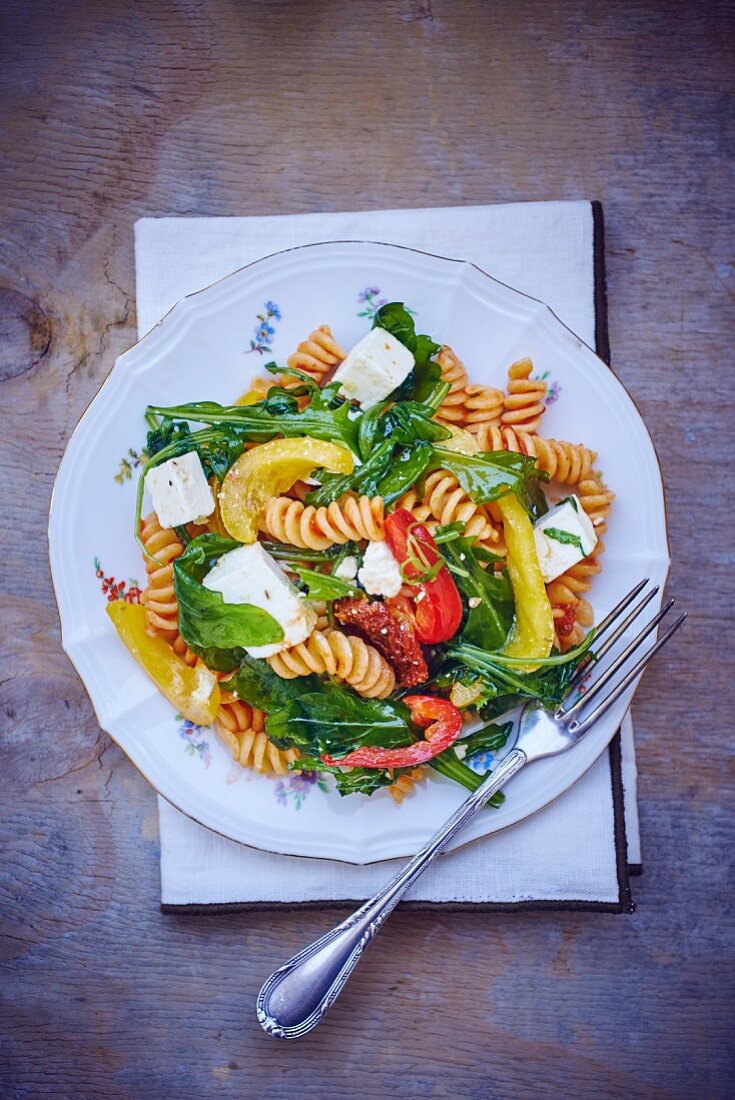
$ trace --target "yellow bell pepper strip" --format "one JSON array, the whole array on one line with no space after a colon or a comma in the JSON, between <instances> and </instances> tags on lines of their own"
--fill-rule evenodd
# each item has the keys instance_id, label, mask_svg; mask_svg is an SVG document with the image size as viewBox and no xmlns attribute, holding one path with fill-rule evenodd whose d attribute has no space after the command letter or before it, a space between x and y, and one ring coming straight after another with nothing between
<instances>
[{"instance_id":1,"label":"yellow bell pepper strip","mask_svg":"<svg viewBox=\"0 0 735 1100\"><path fill-rule=\"evenodd\" d=\"M234 463L225 476L219 498L219 504L222 521L231 536L242 543L251 543L257 540L259 518L267 500L286 491L298 480L308 477L314 469L321 468L335 473L350 474L354 467L354 457L347 448L307 436L287 439L276 439L262 444L245 453Z\"/></svg>"},{"instance_id":2,"label":"yellow bell pepper strip","mask_svg":"<svg viewBox=\"0 0 735 1100\"><path fill-rule=\"evenodd\" d=\"M482 450L477 440L468 430L452 425L442 425L448 429L451 434L449 439L441 441L441 445L445 450L454 451L466 455L473 455L478 453Z\"/></svg>"},{"instance_id":3,"label":"yellow bell pepper strip","mask_svg":"<svg viewBox=\"0 0 735 1100\"><path fill-rule=\"evenodd\" d=\"M235 406L249 406L257 403L262 400L264 395L255 390L249 390L241 395L235 402Z\"/></svg>"},{"instance_id":4,"label":"yellow bell pepper strip","mask_svg":"<svg viewBox=\"0 0 735 1100\"><path fill-rule=\"evenodd\" d=\"M184 717L197 725L210 725L214 720L220 705L220 690L217 677L200 662L192 668L185 663L162 637L149 635L146 631L146 619L144 606L120 600L107 603L107 612L125 646L150 677L162 693Z\"/></svg>"},{"instance_id":5,"label":"yellow bell pepper strip","mask_svg":"<svg viewBox=\"0 0 735 1100\"><path fill-rule=\"evenodd\" d=\"M532 523L527 513L514 494L508 493L496 502L503 519L507 553L507 568L515 599L515 621L502 651L503 655L530 660L548 658L554 642L554 625L553 614L538 561Z\"/></svg>"}]
</instances>

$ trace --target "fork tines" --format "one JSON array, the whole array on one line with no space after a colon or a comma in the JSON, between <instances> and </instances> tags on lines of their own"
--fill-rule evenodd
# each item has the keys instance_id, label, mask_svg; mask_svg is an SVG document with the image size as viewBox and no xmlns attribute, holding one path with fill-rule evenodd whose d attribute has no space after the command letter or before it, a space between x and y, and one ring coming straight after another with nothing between
<instances>
[{"instance_id":1,"label":"fork tines","mask_svg":"<svg viewBox=\"0 0 735 1100\"><path fill-rule=\"evenodd\" d=\"M599 678L569 706L562 704L554 714L557 719L563 721L571 732L581 736L620 696L642 672L646 666L687 618L686 613L682 613L662 636L644 654L589 715L580 720L579 716L613 679L633 654L656 628L674 604L674 599L670 599L658 613L654 616ZM654 586L635 606L600 647L595 649L595 660L599 661L611 649L659 591L659 586ZM604 635L648 584L648 577L634 587L601 623L596 632L595 640ZM584 665L570 683L571 692L589 672L589 666Z\"/></svg>"}]
</instances>

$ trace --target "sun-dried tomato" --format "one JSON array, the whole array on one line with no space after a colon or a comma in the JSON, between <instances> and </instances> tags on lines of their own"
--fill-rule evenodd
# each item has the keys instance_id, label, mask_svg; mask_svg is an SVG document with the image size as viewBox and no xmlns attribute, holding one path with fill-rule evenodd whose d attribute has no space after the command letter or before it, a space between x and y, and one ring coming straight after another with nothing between
<instances>
[{"instance_id":1,"label":"sun-dried tomato","mask_svg":"<svg viewBox=\"0 0 735 1100\"><path fill-rule=\"evenodd\" d=\"M352 628L375 647L395 669L400 686L413 687L428 680L428 668L410 616L395 600L389 605L379 600L374 601L358 598L346 598L333 603L334 614L339 622Z\"/></svg>"}]
</instances>

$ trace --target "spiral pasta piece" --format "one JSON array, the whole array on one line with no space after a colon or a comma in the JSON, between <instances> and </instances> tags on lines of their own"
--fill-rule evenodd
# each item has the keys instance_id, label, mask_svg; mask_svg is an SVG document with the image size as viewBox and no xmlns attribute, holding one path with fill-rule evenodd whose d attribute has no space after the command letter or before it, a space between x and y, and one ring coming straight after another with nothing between
<instances>
[{"instance_id":1,"label":"spiral pasta piece","mask_svg":"<svg viewBox=\"0 0 735 1100\"><path fill-rule=\"evenodd\" d=\"M469 384L465 386L464 417L463 424L466 429L479 438L483 430L490 426L499 424L504 408L504 395L502 391L490 386L475 384Z\"/></svg>"},{"instance_id":2,"label":"spiral pasta piece","mask_svg":"<svg viewBox=\"0 0 735 1100\"><path fill-rule=\"evenodd\" d=\"M479 425L476 434L481 449L485 451L505 451L514 452L526 455L533 454L533 442L535 437L521 430L516 431L512 426L502 426L498 424L485 423Z\"/></svg>"},{"instance_id":3,"label":"spiral pasta piece","mask_svg":"<svg viewBox=\"0 0 735 1100\"><path fill-rule=\"evenodd\" d=\"M467 372L462 362L449 347L444 345L435 359L440 366L443 380L451 384L449 392L440 405L436 414L436 419L450 424L463 424L465 420L465 388L467 384Z\"/></svg>"},{"instance_id":4,"label":"spiral pasta piece","mask_svg":"<svg viewBox=\"0 0 735 1100\"><path fill-rule=\"evenodd\" d=\"M416 767L409 772L401 773L388 788L392 797L397 804L401 804L405 797L411 793L416 783L426 777L427 769L422 767Z\"/></svg>"},{"instance_id":5,"label":"spiral pasta piece","mask_svg":"<svg viewBox=\"0 0 735 1100\"><path fill-rule=\"evenodd\" d=\"M328 629L330 625L329 618L327 611L327 602L323 601L309 600L310 603L317 617L314 630L324 630Z\"/></svg>"},{"instance_id":6,"label":"spiral pasta piece","mask_svg":"<svg viewBox=\"0 0 735 1100\"><path fill-rule=\"evenodd\" d=\"M314 630L307 640L268 659L269 666L281 677L290 679L315 673L326 673L346 682L359 694L369 698L386 698L395 688L396 677L393 669L381 654L373 647L360 638L346 634L338 630Z\"/></svg>"},{"instance_id":7,"label":"spiral pasta piece","mask_svg":"<svg viewBox=\"0 0 735 1100\"><path fill-rule=\"evenodd\" d=\"M535 458L538 468L554 480L564 484L575 485L593 475L593 465L597 454L583 445L560 440L548 439L511 426L481 425L478 440L484 450L493 451L505 450L519 453Z\"/></svg>"},{"instance_id":8,"label":"spiral pasta piece","mask_svg":"<svg viewBox=\"0 0 735 1100\"><path fill-rule=\"evenodd\" d=\"M261 530L277 540L302 548L323 550L333 545L366 539L377 542L384 538L384 515L382 498L364 496L357 498L347 496L326 506L316 507L283 496L269 498L264 508L260 523Z\"/></svg>"},{"instance_id":9,"label":"spiral pasta piece","mask_svg":"<svg viewBox=\"0 0 735 1100\"><path fill-rule=\"evenodd\" d=\"M484 506L475 504L461 486L457 478L446 470L437 470L432 472L425 478L422 506L427 507L430 515L442 525L457 522L463 522L465 536L483 543L497 543L499 535ZM420 520L426 517L416 514L416 504L411 499L412 490L397 503L402 507L408 507Z\"/></svg>"},{"instance_id":10,"label":"spiral pasta piece","mask_svg":"<svg viewBox=\"0 0 735 1100\"><path fill-rule=\"evenodd\" d=\"M149 634L163 636L182 659L190 666L196 664L197 658L187 647L178 630L178 606L174 589L173 562L183 553L184 547L174 530L161 528L157 515L153 512L141 521L141 539L146 550L151 557L143 556L148 580L140 601L145 606L146 629Z\"/></svg>"},{"instance_id":11,"label":"spiral pasta piece","mask_svg":"<svg viewBox=\"0 0 735 1100\"><path fill-rule=\"evenodd\" d=\"M289 774L289 764L298 758L298 753L295 749L281 750L270 742L265 732L265 716L263 712L230 694L223 692L221 705L215 720L217 730L232 754L234 760L244 767L251 768L263 774L275 774L281 776Z\"/></svg>"},{"instance_id":12,"label":"spiral pasta piece","mask_svg":"<svg viewBox=\"0 0 735 1100\"><path fill-rule=\"evenodd\" d=\"M545 408L545 400L547 387L545 382L530 377L534 362L529 358L524 358L511 365L508 372L508 384L501 421L505 425L511 425L529 433L537 431Z\"/></svg>"},{"instance_id":13,"label":"spiral pasta piece","mask_svg":"<svg viewBox=\"0 0 735 1100\"><path fill-rule=\"evenodd\" d=\"M313 331L307 339L299 344L296 351L287 360L288 366L307 374L320 385L324 382L325 376L345 358L347 354L335 339L328 325L323 325ZM298 381L287 377L285 381L289 385L299 385Z\"/></svg>"}]
</instances>

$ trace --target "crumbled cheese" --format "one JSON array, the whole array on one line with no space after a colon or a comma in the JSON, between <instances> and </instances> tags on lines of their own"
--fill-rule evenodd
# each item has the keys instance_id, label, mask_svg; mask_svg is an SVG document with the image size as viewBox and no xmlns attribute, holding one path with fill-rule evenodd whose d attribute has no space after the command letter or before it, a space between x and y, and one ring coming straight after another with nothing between
<instances>
[{"instance_id":1,"label":"crumbled cheese","mask_svg":"<svg viewBox=\"0 0 735 1100\"><path fill-rule=\"evenodd\" d=\"M248 603L267 611L282 627L285 637L279 642L261 646L245 646L246 652L252 657L268 657L302 642L310 635L317 621L317 615L309 601L293 585L280 565L257 543L239 547L223 555L202 581L205 588L220 592L225 603Z\"/></svg>"},{"instance_id":2,"label":"crumbled cheese","mask_svg":"<svg viewBox=\"0 0 735 1100\"><path fill-rule=\"evenodd\" d=\"M214 498L197 452L192 451L153 467L146 476L145 486L150 494L154 510L162 527L167 528L183 525L211 515L215 507Z\"/></svg>"},{"instance_id":3,"label":"crumbled cheese","mask_svg":"<svg viewBox=\"0 0 735 1100\"><path fill-rule=\"evenodd\" d=\"M363 564L358 573L358 580L367 593L374 595L393 597L399 594L403 582L399 566L387 545L384 541L369 543L364 555Z\"/></svg>"},{"instance_id":4,"label":"crumbled cheese","mask_svg":"<svg viewBox=\"0 0 735 1100\"><path fill-rule=\"evenodd\" d=\"M352 555L348 555L341 561L333 571L333 576L344 581L350 581L355 579L358 572L359 563L358 558Z\"/></svg>"}]
</instances>

